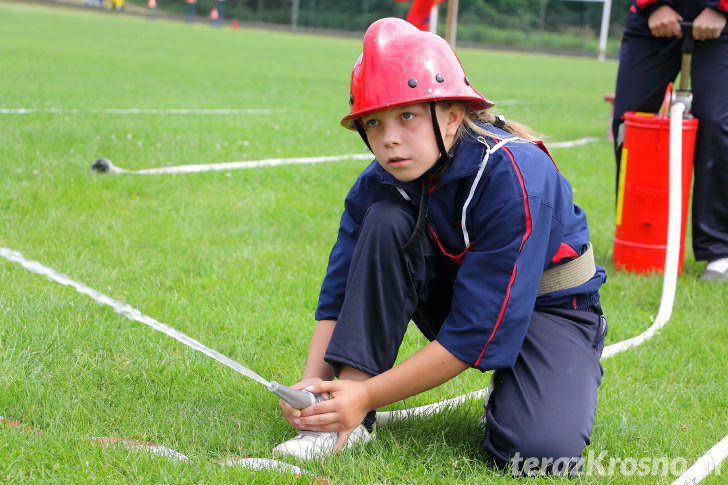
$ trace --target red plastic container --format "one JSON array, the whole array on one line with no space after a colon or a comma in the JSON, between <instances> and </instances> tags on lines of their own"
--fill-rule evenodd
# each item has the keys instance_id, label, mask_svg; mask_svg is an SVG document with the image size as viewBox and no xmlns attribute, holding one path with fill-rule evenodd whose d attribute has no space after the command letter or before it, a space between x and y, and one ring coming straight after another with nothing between
<instances>
[{"instance_id":1,"label":"red plastic container","mask_svg":"<svg viewBox=\"0 0 728 485\"><path fill-rule=\"evenodd\" d=\"M637 272L664 271L669 209L669 121L664 108L661 114L628 112L624 114L625 128L619 180L613 257L616 268ZM694 118L683 119L682 156L682 210L680 255L678 271L682 271L684 255L684 244L691 184L693 157L698 120Z\"/></svg>"}]
</instances>

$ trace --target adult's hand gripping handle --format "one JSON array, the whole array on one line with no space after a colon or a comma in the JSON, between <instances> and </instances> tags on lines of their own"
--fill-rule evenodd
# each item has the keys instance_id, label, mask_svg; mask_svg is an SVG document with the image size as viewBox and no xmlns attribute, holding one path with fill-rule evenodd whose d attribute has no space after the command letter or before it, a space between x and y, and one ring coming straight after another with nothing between
<instances>
[{"instance_id":1,"label":"adult's hand gripping handle","mask_svg":"<svg viewBox=\"0 0 728 485\"><path fill-rule=\"evenodd\" d=\"M274 381L271 381L267 389L277 395L295 408L301 410L316 403L323 401L323 397L319 394L303 390L299 390L289 387L281 385Z\"/></svg>"}]
</instances>

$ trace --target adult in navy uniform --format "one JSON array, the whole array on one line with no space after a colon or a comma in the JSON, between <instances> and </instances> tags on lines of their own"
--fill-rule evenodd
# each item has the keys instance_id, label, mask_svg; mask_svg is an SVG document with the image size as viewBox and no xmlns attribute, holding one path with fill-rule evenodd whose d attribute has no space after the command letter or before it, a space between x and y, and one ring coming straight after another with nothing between
<instances>
[{"instance_id":1,"label":"adult in navy uniform","mask_svg":"<svg viewBox=\"0 0 728 485\"><path fill-rule=\"evenodd\" d=\"M634 0L622 40L614 103L613 131L615 135L615 151L618 173L623 139L623 113L629 111L658 112L668 84L676 78L681 66L682 31L679 21L693 21L692 35L696 41L693 54L691 75L693 99L692 112L699 121L694 158L694 179L692 221L693 250L696 260L708 262L701 278L705 280L728 281L728 88L728 28L726 24L728 0Z\"/></svg>"}]
</instances>

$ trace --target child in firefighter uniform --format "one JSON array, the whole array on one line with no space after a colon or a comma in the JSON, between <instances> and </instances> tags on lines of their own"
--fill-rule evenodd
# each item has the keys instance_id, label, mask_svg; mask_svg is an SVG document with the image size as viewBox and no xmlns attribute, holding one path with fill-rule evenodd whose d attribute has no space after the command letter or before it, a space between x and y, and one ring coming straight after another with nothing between
<instances>
[{"instance_id":1,"label":"child in firefighter uniform","mask_svg":"<svg viewBox=\"0 0 728 485\"><path fill-rule=\"evenodd\" d=\"M514 457L567 460L569 470L578 464L583 448L589 443L603 370L599 362L607 327L600 305L599 290L606 279L605 271L594 263L585 213L573 203L570 184L560 173L543 144L532 140L528 128L485 111L494 104L473 88L452 48L439 36L418 30L403 20L389 18L374 22L365 33L363 51L352 70L349 114L341 120L344 127L358 132L376 159L357 178L345 201L338 236L331 252L316 311L316 324L302 380L295 387L323 394L326 400L300 411L281 401L284 416L300 434L273 449L276 456L318 457L373 440L376 409L443 384L469 368L494 372L486 405L484 451L498 466L507 466ZM409 321L413 321L430 342L406 360L394 366Z\"/></svg>"}]
</instances>

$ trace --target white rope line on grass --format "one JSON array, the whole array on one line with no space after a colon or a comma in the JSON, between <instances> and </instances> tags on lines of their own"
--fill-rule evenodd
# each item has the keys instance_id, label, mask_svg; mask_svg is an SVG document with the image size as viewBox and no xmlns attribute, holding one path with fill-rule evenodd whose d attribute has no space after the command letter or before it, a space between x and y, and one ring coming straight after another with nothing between
<instances>
[{"instance_id":1,"label":"white rope line on grass","mask_svg":"<svg viewBox=\"0 0 728 485\"><path fill-rule=\"evenodd\" d=\"M488 389L484 388L470 393L436 403L401 410L377 412L377 424L382 425L390 422L394 422L416 417L425 417L433 415L453 407L470 400L484 398L487 394ZM611 357L632 347L638 346L655 335L660 328L668 321L664 320L662 321L657 321L649 328L637 336L610 345L605 347L602 354L602 359Z\"/></svg>"},{"instance_id":2,"label":"white rope line on grass","mask_svg":"<svg viewBox=\"0 0 728 485\"><path fill-rule=\"evenodd\" d=\"M622 341L614 343L605 347L602 354L602 358L608 358L616 354L624 351L632 347L638 346L655 335L666 324L670 317L664 318L658 311L658 316L663 318L657 318L651 326L643 332L638 335Z\"/></svg>"},{"instance_id":3,"label":"white rope line on grass","mask_svg":"<svg viewBox=\"0 0 728 485\"><path fill-rule=\"evenodd\" d=\"M0 255L12 262L19 264L29 271L46 277L51 280L66 286L71 286L79 292L90 297L99 303L112 307L114 311L123 315L132 320L148 325L168 327L127 304L112 298L69 277L43 265L39 262L26 259L21 253L7 248L0 248ZM382 416L382 423L404 419L408 417L433 414L471 399L483 397L488 389L482 389L467 394L436 403L409 409L376 413ZM668 321L663 319L662 321L658 320L644 332L632 338L612 344L604 348L601 358L607 358L626 350L631 347L639 345L653 336ZM186 344L184 340L179 341Z\"/></svg>"},{"instance_id":4,"label":"white rope line on grass","mask_svg":"<svg viewBox=\"0 0 728 485\"><path fill-rule=\"evenodd\" d=\"M320 483L328 483L309 472L298 467L278 460L265 458L245 457L236 457L218 460L218 463L223 466L241 466L250 469L272 471L283 473L290 473L297 477L305 475L316 480Z\"/></svg>"},{"instance_id":5,"label":"white rope line on grass","mask_svg":"<svg viewBox=\"0 0 728 485\"><path fill-rule=\"evenodd\" d=\"M296 164L312 164L345 160L369 160L373 158L372 154L344 154L340 155L311 157L280 158L245 161L227 162L207 164L195 164L171 166L137 170L128 170L118 167L107 159L99 159L92 166L92 170L117 174L145 175L190 173L212 171L217 171L266 167Z\"/></svg>"},{"instance_id":6,"label":"white rope line on grass","mask_svg":"<svg viewBox=\"0 0 728 485\"><path fill-rule=\"evenodd\" d=\"M92 437L92 441L101 445L107 445L113 447L122 447L134 451L144 451L152 454L161 456L169 461L178 462L188 462L189 458L185 455L175 450L168 447L138 440L118 438L98 437Z\"/></svg>"},{"instance_id":7,"label":"white rope line on grass","mask_svg":"<svg viewBox=\"0 0 728 485\"><path fill-rule=\"evenodd\" d=\"M130 170L119 167L106 158L101 158L95 161L91 168L94 171L116 174L145 175L192 173L211 171L217 171L254 168L296 164L310 164L348 160L372 160L374 156L370 153L363 154L347 154L327 156L309 157L278 158L247 161L240 161L205 164L187 164L136 170ZM548 144L552 148L570 148L596 142L602 139L594 137L587 137L579 139Z\"/></svg>"},{"instance_id":8,"label":"white rope line on grass","mask_svg":"<svg viewBox=\"0 0 728 485\"><path fill-rule=\"evenodd\" d=\"M29 271L44 276L53 281L73 288L102 304L110 306L118 313L122 314L128 318L149 325L149 321L160 323L129 305L114 299L35 261L26 259L21 253L7 248L0 247L0 255L10 261L19 264ZM413 417L424 417L432 415L460 404L466 401L486 396L487 388L436 403L403 410L377 412L377 424L381 425ZM669 316L661 318L658 311L658 317L653 325L637 336L605 347L601 358L608 358L632 347L640 345L656 334L659 329L667 323ZM701 458L688 472L699 464L700 473L709 473L728 456L728 437L726 437ZM702 477L695 481L682 483L698 483Z\"/></svg>"},{"instance_id":9,"label":"white rope line on grass","mask_svg":"<svg viewBox=\"0 0 728 485\"><path fill-rule=\"evenodd\" d=\"M311 473L297 466L281 461L275 459L251 457L229 457L217 460L217 463L222 466L235 467L242 467L254 470L258 470L291 474L297 477L305 475L322 483L326 483ZM182 463L189 463L190 459L189 457L171 448L165 446L139 440L119 438L97 437L93 437L92 442L105 446L109 446L115 448L121 447L128 450L145 452L154 455L160 456L171 462Z\"/></svg>"},{"instance_id":10,"label":"white rope line on grass","mask_svg":"<svg viewBox=\"0 0 728 485\"><path fill-rule=\"evenodd\" d=\"M67 276L47 267L36 261L31 261L24 258L21 253L4 248L0 248L0 254L9 260L19 264L31 272L45 276L55 282L75 288L78 292L86 295L98 302L112 307L114 311L121 314L134 321L144 324L173 338L190 348L199 351L238 372L266 386L272 384L256 373L224 355L206 346L198 341L179 331L147 315L125 303L114 299L82 283L76 281Z\"/></svg>"},{"instance_id":11,"label":"white rope line on grass","mask_svg":"<svg viewBox=\"0 0 728 485\"><path fill-rule=\"evenodd\" d=\"M714 470L728 457L728 435L727 435L694 463L688 470L672 483L672 485L686 485L697 484L705 478Z\"/></svg>"},{"instance_id":12,"label":"white rope line on grass","mask_svg":"<svg viewBox=\"0 0 728 485\"><path fill-rule=\"evenodd\" d=\"M44 276L53 281L66 286L70 286L80 293L88 296L99 303L110 306L117 312L132 320L154 327L172 328L142 313L129 305L114 299L92 288L50 268L36 261L26 259L21 253L8 248L0 247L0 255L12 262L19 264L30 272ZM161 456L170 461L181 462L188 462L189 458L183 454L168 447L143 441L119 438L93 437L93 441L102 445L121 446L131 450L140 450ZM275 471L290 472L298 475L307 474L313 477L310 473L304 471L299 468L280 461L260 458L244 457L218 460L219 464L226 466L241 466L253 469L265 469ZM0 416L0 422L6 421L10 427L22 427L22 424ZM183 338L172 336L184 344L189 346L188 340L193 340L181 333Z\"/></svg>"},{"instance_id":13,"label":"white rope line on grass","mask_svg":"<svg viewBox=\"0 0 728 485\"><path fill-rule=\"evenodd\" d=\"M189 457L169 447L134 439L102 437L92 437L90 442L103 446L108 446L114 448L120 447L134 452L139 451L162 457L168 461L178 463L189 463ZM217 460L218 464L222 466L237 466L257 470L261 470L292 474L298 477L306 475L317 480L321 483L326 483L309 472L298 467L275 459L248 457L230 457ZM0 416L0 423L12 428L18 428L27 433L41 434L41 432L33 429L21 423Z\"/></svg>"},{"instance_id":14,"label":"white rope line on grass","mask_svg":"<svg viewBox=\"0 0 728 485\"><path fill-rule=\"evenodd\" d=\"M466 394L435 403L430 404L417 407L391 411L377 411L376 416L376 425L382 426L388 423L401 421L416 417L429 417L448 409L451 409L467 401L484 398L487 395L488 389L484 388Z\"/></svg>"},{"instance_id":15,"label":"white rope line on grass","mask_svg":"<svg viewBox=\"0 0 728 485\"><path fill-rule=\"evenodd\" d=\"M86 295L99 303L112 307L114 311L123 315L129 319L156 328L163 327L167 330L171 328L125 303L108 296L96 290L36 261L26 259L21 253L8 248L0 247L0 256L23 267L30 272L44 276L57 283L74 288L78 292ZM425 406L397 411L377 412L377 422L380 426L389 421L396 421L415 416L423 416L433 414L471 399L485 395L488 389L483 389L468 394ZM185 339L174 337L183 344L188 345Z\"/></svg>"},{"instance_id":16,"label":"white rope line on grass","mask_svg":"<svg viewBox=\"0 0 728 485\"><path fill-rule=\"evenodd\" d=\"M260 109L166 109L142 108L112 108L98 109L92 108L88 109L72 108L0 108L0 114L15 114L19 115L34 114L80 114L84 113L97 114L144 115L142 114L165 115L228 115L251 114L271 114L280 113L284 110Z\"/></svg>"},{"instance_id":17,"label":"white rope line on grass","mask_svg":"<svg viewBox=\"0 0 728 485\"><path fill-rule=\"evenodd\" d=\"M398 421L417 416L430 416L438 413L446 409L451 408L469 400L484 398L487 394L488 389L486 388L440 402L409 409L390 411L377 412L377 424ZM672 307L672 299L663 299L656 320L649 328L637 336L606 346L603 350L601 358L606 359L633 347L640 345L655 335L669 320Z\"/></svg>"}]
</instances>

